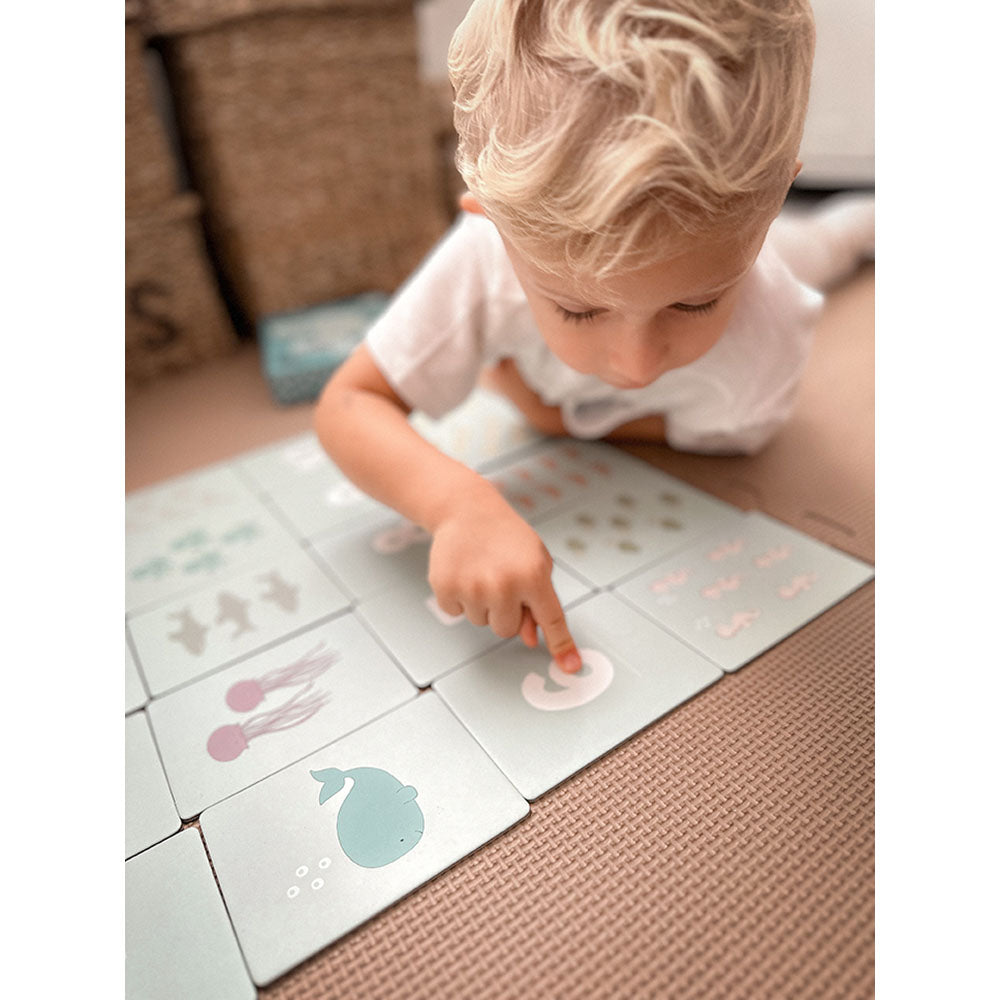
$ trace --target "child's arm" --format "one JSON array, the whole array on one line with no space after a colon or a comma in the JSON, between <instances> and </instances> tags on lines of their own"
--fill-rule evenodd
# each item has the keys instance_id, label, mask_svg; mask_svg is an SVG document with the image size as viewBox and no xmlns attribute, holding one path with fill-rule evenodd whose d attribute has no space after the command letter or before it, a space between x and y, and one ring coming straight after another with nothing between
<instances>
[{"instance_id":1,"label":"child's arm","mask_svg":"<svg viewBox=\"0 0 1000 1000\"><path fill-rule=\"evenodd\" d=\"M441 452L419 435L407 421L408 409L378 369L363 343L335 373L321 395L316 414L316 429L321 442L338 466L363 490L426 529L432 536L428 580L442 610L450 614L463 614L476 625L489 625L497 635L506 638L519 634L530 647L537 644L536 626L541 628L550 653L567 673L580 669L581 662L551 581L552 559L538 536L486 479Z\"/></svg>"}]
</instances>

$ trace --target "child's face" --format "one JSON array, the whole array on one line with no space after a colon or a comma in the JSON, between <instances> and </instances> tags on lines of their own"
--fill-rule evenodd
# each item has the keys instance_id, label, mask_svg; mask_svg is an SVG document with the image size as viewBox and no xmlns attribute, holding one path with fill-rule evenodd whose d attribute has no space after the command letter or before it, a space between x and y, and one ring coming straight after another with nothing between
<instances>
[{"instance_id":1,"label":"child's face","mask_svg":"<svg viewBox=\"0 0 1000 1000\"><path fill-rule=\"evenodd\" d=\"M600 281L582 281L554 276L527 261L506 239L507 252L544 340L555 355L577 372L591 374L616 387L626 389L646 386L668 371L688 365L708 352L722 335L735 307L742 281L756 260L769 225L763 222L740 235L721 234L653 264Z\"/></svg>"}]
</instances>

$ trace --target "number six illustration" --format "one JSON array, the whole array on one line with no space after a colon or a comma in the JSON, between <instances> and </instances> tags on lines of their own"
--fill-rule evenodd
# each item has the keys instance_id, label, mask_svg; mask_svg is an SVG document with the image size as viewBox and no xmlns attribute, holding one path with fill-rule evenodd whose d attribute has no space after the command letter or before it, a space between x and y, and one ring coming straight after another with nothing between
<instances>
[{"instance_id":1,"label":"number six illustration","mask_svg":"<svg viewBox=\"0 0 1000 1000\"><path fill-rule=\"evenodd\" d=\"M570 709L581 706L595 699L609 687L613 679L614 669L610 659L594 649L580 649L580 655L587 673L568 674L559 669L554 660L549 662L548 677L560 689L556 691L547 690L545 678L533 672L527 674L522 682L521 692L526 702L534 708L544 711L557 711Z\"/></svg>"}]
</instances>

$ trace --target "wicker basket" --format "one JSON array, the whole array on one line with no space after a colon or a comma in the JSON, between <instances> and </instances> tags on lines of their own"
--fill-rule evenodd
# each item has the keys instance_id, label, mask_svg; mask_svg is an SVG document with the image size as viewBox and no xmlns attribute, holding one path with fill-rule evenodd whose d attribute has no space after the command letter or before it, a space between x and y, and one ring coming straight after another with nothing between
<instances>
[{"instance_id":1,"label":"wicker basket","mask_svg":"<svg viewBox=\"0 0 1000 1000\"><path fill-rule=\"evenodd\" d=\"M206 250L200 219L200 202L196 195L188 193L174 198L154 212L125 219L125 373L127 385L135 385L163 372L185 368L231 352L239 342L222 300Z\"/></svg>"},{"instance_id":2,"label":"wicker basket","mask_svg":"<svg viewBox=\"0 0 1000 1000\"><path fill-rule=\"evenodd\" d=\"M156 108L145 59L145 37L140 25L138 4L129 1L125 6L125 198L126 215L141 213L160 206L178 192L178 170L163 123Z\"/></svg>"},{"instance_id":3,"label":"wicker basket","mask_svg":"<svg viewBox=\"0 0 1000 1000\"><path fill-rule=\"evenodd\" d=\"M415 18L410 2L323 0L148 0L151 26L160 35L189 169L205 204L209 235L237 304L253 320L369 290L394 291L443 233L449 220L442 209L432 130L419 80Z\"/></svg>"}]
</instances>

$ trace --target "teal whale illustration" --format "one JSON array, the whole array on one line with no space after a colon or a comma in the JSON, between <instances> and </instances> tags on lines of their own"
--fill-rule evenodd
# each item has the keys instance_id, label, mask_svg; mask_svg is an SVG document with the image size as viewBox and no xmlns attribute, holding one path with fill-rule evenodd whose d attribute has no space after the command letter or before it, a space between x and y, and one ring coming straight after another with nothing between
<instances>
[{"instance_id":1,"label":"teal whale illustration","mask_svg":"<svg viewBox=\"0 0 1000 1000\"><path fill-rule=\"evenodd\" d=\"M378 768L358 767L346 771L330 768L310 772L313 778L323 784L318 798L320 806L342 789L346 778L351 778L354 783L341 805L336 824L338 840L344 852L353 863L366 868L379 868L394 862L414 848L424 833L424 815L416 802L417 790L412 786L405 786L392 775Z\"/></svg>"}]
</instances>

